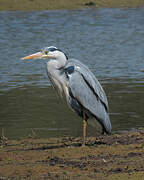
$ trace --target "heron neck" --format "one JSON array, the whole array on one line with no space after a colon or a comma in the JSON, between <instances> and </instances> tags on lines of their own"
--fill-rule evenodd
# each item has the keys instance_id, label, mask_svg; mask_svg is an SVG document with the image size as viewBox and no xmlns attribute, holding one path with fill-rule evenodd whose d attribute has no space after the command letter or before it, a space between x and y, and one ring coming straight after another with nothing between
<instances>
[{"instance_id":1,"label":"heron neck","mask_svg":"<svg viewBox=\"0 0 144 180\"><path fill-rule=\"evenodd\" d=\"M57 60L53 59L48 62L48 65L52 67L50 68L56 69L60 69L64 68L67 62L67 60L68 59L60 58Z\"/></svg>"},{"instance_id":2,"label":"heron neck","mask_svg":"<svg viewBox=\"0 0 144 180\"><path fill-rule=\"evenodd\" d=\"M56 89L59 95L61 96L65 95L66 97L66 90L65 88L67 83L65 75L63 72L64 72L63 70L64 66L65 68L66 62L62 64L55 60L50 60L47 64L47 70L48 76L55 89Z\"/></svg>"},{"instance_id":3,"label":"heron neck","mask_svg":"<svg viewBox=\"0 0 144 180\"><path fill-rule=\"evenodd\" d=\"M55 60L53 59L47 62L47 67L49 72L54 72L52 71L63 69L65 66L67 62L67 60L61 59L63 60L58 59L60 60Z\"/></svg>"}]
</instances>

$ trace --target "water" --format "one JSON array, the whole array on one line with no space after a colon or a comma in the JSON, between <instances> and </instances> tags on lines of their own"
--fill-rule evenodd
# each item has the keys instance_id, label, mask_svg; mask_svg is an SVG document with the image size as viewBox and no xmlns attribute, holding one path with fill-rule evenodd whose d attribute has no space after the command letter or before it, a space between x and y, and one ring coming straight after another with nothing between
<instances>
[{"instance_id":1,"label":"water","mask_svg":"<svg viewBox=\"0 0 144 180\"><path fill-rule=\"evenodd\" d=\"M27 137L35 132L40 137L62 136L64 135L81 136L82 130L82 120L69 109L64 102L59 98L51 87L47 77L45 68L46 60L25 61L21 61L20 58L27 55L38 51L42 48L48 46L53 45L60 48L66 52L68 56L76 58L87 64L92 71L100 81L104 88L108 97L110 108L110 115L114 131L142 127L144 126L144 113L143 109L144 105L144 25L144 8L128 9L112 9L103 8L99 9L68 10L54 11L16 12L1 11L0 14L0 129L4 130L6 135L10 138L23 137ZM89 126L88 135L96 136L95 129Z\"/></svg>"}]
</instances>

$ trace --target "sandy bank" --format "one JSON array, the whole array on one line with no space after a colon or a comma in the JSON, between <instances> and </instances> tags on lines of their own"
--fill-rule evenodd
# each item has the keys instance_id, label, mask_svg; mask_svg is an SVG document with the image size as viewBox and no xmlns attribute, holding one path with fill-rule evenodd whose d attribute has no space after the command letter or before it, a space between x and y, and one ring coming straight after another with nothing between
<instances>
[{"instance_id":1,"label":"sandy bank","mask_svg":"<svg viewBox=\"0 0 144 180\"><path fill-rule=\"evenodd\" d=\"M77 9L91 7L113 7L111 8L118 7L143 7L144 5L144 0L91 0L93 1L89 0L41 0L43 1L37 0L0 0L0 10L22 10L26 11L33 10L46 10L65 9Z\"/></svg>"}]
</instances>

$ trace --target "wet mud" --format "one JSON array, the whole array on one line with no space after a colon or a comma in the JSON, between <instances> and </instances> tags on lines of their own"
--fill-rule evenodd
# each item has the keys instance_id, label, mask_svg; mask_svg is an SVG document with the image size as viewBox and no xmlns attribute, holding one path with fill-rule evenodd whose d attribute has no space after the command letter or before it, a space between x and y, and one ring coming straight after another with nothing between
<instances>
[{"instance_id":1,"label":"wet mud","mask_svg":"<svg viewBox=\"0 0 144 180\"><path fill-rule=\"evenodd\" d=\"M0 152L0 179L57 179L81 179L103 179L111 180L122 179L129 179L138 180L144 179L144 130L139 130L134 132L116 133L109 136L89 137L87 139L87 147L81 147L82 139L80 138L66 137L60 138L38 139L33 138L14 140L8 140L1 137Z\"/></svg>"}]
</instances>

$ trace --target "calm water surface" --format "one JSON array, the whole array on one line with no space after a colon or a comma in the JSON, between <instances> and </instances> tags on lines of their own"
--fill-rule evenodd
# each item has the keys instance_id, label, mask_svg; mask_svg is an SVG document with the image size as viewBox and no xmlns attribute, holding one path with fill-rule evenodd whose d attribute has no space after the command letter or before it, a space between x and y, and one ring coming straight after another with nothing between
<instances>
[{"instance_id":1,"label":"calm water surface","mask_svg":"<svg viewBox=\"0 0 144 180\"><path fill-rule=\"evenodd\" d=\"M39 137L44 137L70 135L75 136L81 136L82 130L82 120L70 110L63 101L59 98L51 87L47 77L45 68L46 64L46 60L25 61L21 61L20 58L34 52L39 51L42 47L53 45L58 47L65 51L69 57L73 57L79 59L89 67L99 80L105 89L109 102L111 119L114 131L142 127L144 126L144 35L144 8L132 9L94 9L74 10L52 11L22 12L13 12L1 11L0 14L0 129L4 129L5 133L9 138L24 137L32 133L32 128ZM88 130L88 135L96 136L96 130L90 126Z\"/></svg>"}]
</instances>

